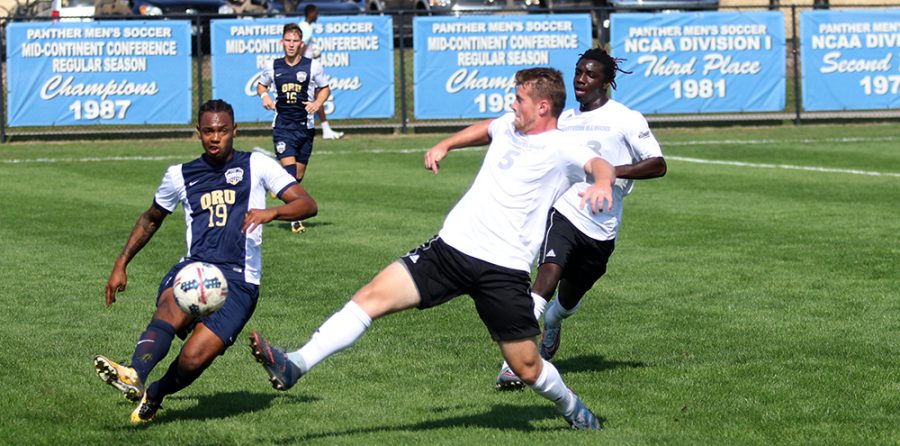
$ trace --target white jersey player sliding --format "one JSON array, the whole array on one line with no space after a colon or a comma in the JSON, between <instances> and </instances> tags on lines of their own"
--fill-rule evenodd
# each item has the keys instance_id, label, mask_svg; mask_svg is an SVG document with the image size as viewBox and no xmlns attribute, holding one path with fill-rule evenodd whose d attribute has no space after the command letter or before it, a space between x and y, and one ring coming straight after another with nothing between
<instances>
[{"instance_id":1,"label":"white jersey player sliding","mask_svg":"<svg viewBox=\"0 0 900 446\"><path fill-rule=\"evenodd\" d=\"M574 392L567 388L555 367L540 358L535 337L541 331L533 312L534 303L530 291L530 267L541 242L546 214L555 200L586 173L596 179L580 196L580 206L590 208L591 212L610 211L613 205L614 168L586 146L557 129L557 120L565 104L565 87L560 72L551 68L531 68L516 73L516 95L512 113L473 125L440 142L425 154L425 167L437 173L439 163L451 149L490 143L482 166L471 187L449 214L438 236L415 249L387 267L355 294L345 306L321 325L306 345L294 352L285 353L269 344L255 331L250 337L254 356L263 364L275 389L286 390L322 360L354 344L363 334L374 319L409 308L431 308L465 293L470 294L482 320L514 372L540 395L554 402L559 412L573 428L600 429L599 421Z\"/></svg>"}]
</instances>

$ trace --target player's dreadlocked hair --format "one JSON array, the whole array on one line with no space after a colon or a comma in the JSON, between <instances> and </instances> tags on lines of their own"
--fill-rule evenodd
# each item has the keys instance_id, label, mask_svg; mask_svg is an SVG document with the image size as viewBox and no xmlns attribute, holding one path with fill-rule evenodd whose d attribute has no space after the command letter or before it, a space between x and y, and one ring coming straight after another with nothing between
<instances>
[{"instance_id":1,"label":"player's dreadlocked hair","mask_svg":"<svg viewBox=\"0 0 900 446\"><path fill-rule=\"evenodd\" d=\"M618 66L619 62L625 61L625 59L615 58L608 54L606 50L599 48L593 48L580 55L579 61L583 59L588 59L596 61L603 65L603 71L607 81L609 82L613 89L616 89L616 83L615 79L617 71L626 74L631 74L632 72L623 70Z\"/></svg>"},{"instance_id":2,"label":"player's dreadlocked hair","mask_svg":"<svg viewBox=\"0 0 900 446\"><path fill-rule=\"evenodd\" d=\"M560 71L553 68L545 67L539 67L535 68L523 69L516 73L515 80L517 86L528 84L532 87L533 97L537 99L545 99L551 102L551 113L553 117L559 117L565 105L566 97L565 85Z\"/></svg>"},{"instance_id":3,"label":"player's dreadlocked hair","mask_svg":"<svg viewBox=\"0 0 900 446\"><path fill-rule=\"evenodd\" d=\"M211 99L201 105L198 111L198 121L199 123L204 113L209 112L215 113L222 112L227 112L234 124L234 114L233 107L228 103L220 99Z\"/></svg>"}]
</instances>

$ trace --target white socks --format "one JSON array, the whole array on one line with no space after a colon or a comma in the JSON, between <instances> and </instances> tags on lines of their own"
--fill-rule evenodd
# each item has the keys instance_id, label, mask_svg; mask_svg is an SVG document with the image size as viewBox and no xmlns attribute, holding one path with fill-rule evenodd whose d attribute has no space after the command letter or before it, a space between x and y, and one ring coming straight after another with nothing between
<instances>
[{"instance_id":1,"label":"white socks","mask_svg":"<svg viewBox=\"0 0 900 446\"><path fill-rule=\"evenodd\" d=\"M581 302L572 309L567 311L559 302L559 299L557 295L557 299L553 300L549 305L544 316L544 327L560 327L562 320L571 316L580 308Z\"/></svg>"},{"instance_id":2,"label":"white socks","mask_svg":"<svg viewBox=\"0 0 900 446\"><path fill-rule=\"evenodd\" d=\"M304 373L329 356L353 345L364 333L373 320L353 301L349 301L344 307L325 321L313 335L309 342L297 351L286 354L288 359L300 366Z\"/></svg>"},{"instance_id":3,"label":"white socks","mask_svg":"<svg viewBox=\"0 0 900 446\"><path fill-rule=\"evenodd\" d=\"M543 368L541 373L531 388L542 396L554 402L561 415L568 416L574 412L576 404L576 399L573 394L565 385L557 369L549 362L543 360Z\"/></svg>"},{"instance_id":4,"label":"white socks","mask_svg":"<svg viewBox=\"0 0 900 446\"><path fill-rule=\"evenodd\" d=\"M332 132L332 130L328 121L323 121L320 123L321 129L322 127L323 132Z\"/></svg>"}]
</instances>

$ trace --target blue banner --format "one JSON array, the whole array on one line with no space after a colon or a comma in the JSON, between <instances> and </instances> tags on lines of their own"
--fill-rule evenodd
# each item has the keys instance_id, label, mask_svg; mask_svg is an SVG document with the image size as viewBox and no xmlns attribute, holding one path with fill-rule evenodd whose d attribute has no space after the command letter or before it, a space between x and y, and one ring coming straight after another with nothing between
<instances>
[{"instance_id":1,"label":"blue banner","mask_svg":"<svg viewBox=\"0 0 900 446\"><path fill-rule=\"evenodd\" d=\"M414 109L416 118L482 118L495 117L509 110L515 94L515 73L520 69L538 66L551 66L561 70L567 85L571 83L579 54L591 48L592 41L590 16L586 14L558 14L554 15L427 17L415 17L413 23L414 53ZM567 107L574 107L577 103L569 91Z\"/></svg>"},{"instance_id":2,"label":"blue banner","mask_svg":"<svg viewBox=\"0 0 900 446\"><path fill-rule=\"evenodd\" d=\"M802 11L800 21L802 88L802 103L804 111L879 109L900 108L900 64L896 59L900 58L900 9L879 10Z\"/></svg>"},{"instance_id":3,"label":"blue banner","mask_svg":"<svg viewBox=\"0 0 900 446\"><path fill-rule=\"evenodd\" d=\"M780 111L785 107L785 40L783 13L779 12L704 12L669 14L614 13L611 19L611 52L615 57L625 59L619 66L632 74L619 74L613 96L619 101L645 114Z\"/></svg>"},{"instance_id":4,"label":"blue banner","mask_svg":"<svg viewBox=\"0 0 900 446\"><path fill-rule=\"evenodd\" d=\"M380 118L394 116L394 76L392 22L390 16L321 16L314 25L313 44L322 52L318 58L331 80L332 95L324 106L329 118ZM212 91L214 97L233 103L237 122L271 122L275 113L264 109L256 91L258 75L270 60L285 56L281 41L283 26L288 23L296 22L296 18L269 18L265 19L243 19L213 20L211 25Z\"/></svg>"},{"instance_id":5,"label":"blue banner","mask_svg":"<svg viewBox=\"0 0 900 446\"><path fill-rule=\"evenodd\" d=\"M185 124L191 122L191 67L190 24L186 21L93 21L81 22L12 23L7 27L9 92L8 121L10 126L42 126L112 124Z\"/></svg>"}]
</instances>

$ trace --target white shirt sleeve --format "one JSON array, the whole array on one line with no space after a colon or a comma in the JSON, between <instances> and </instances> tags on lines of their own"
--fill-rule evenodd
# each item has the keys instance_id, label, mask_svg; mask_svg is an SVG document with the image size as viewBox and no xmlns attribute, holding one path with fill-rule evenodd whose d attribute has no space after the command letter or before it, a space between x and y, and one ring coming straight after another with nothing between
<instances>
[{"instance_id":1,"label":"white shirt sleeve","mask_svg":"<svg viewBox=\"0 0 900 446\"><path fill-rule=\"evenodd\" d=\"M603 158L591 149L582 138L576 138L569 134L564 134L565 138L561 139L559 146L562 157L566 163L579 169L584 173L585 165L592 159L598 157Z\"/></svg>"},{"instance_id":2,"label":"white shirt sleeve","mask_svg":"<svg viewBox=\"0 0 900 446\"><path fill-rule=\"evenodd\" d=\"M261 153L253 153L250 158L259 169L260 175L260 181L266 190L279 196L287 188L293 184L296 184L296 180L275 160Z\"/></svg>"},{"instance_id":3,"label":"white shirt sleeve","mask_svg":"<svg viewBox=\"0 0 900 446\"><path fill-rule=\"evenodd\" d=\"M314 89L311 89L311 99L313 99L314 92L319 90L327 86L329 86L330 78L325 72L323 65L317 59L313 59L310 68L312 83L314 83Z\"/></svg>"},{"instance_id":4,"label":"white shirt sleeve","mask_svg":"<svg viewBox=\"0 0 900 446\"><path fill-rule=\"evenodd\" d=\"M269 61L268 61L266 66L258 75L258 83L264 86L268 87L273 84L274 80L274 59Z\"/></svg>"},{"instance_id":5,"label":"white shirt sleeve","mask_svg":"<svg viewBox=\"0 0 900 446\"><path fill-rule=\"evenodd\" d=\"M489 136L493 139L498 132L502 133L505 129L511 125L515 118L515 114L511 112L503 115L499 117L491 122L488 128L488 132Z\"/></svg>"},{"instance_id":6,"label":"white shirt sleeve","mask_svg":"<svg viewBox=\"0 0 900 446\"><path fill-rule=\"evenodd\" d=\"M639 160L643 160L654 157L662 157L663 155L659 144L652 132L644 116L638 112L634 112L634 115L630 121L633 125L629 126L625 135L627 142L632 147L632 152Z\"/></svg>"},{"instance_id":7,"label":"white shirt sleeve","mask_svg":"<svg viewBox=\"0 0 900 446\"><path fill-rule=\"evenodd\" d=\"M182 165L178 164L169 167L166 172L158 189L153 200L159 208L169 213L174 212L184 192L184 180L181 170Z\"/></svg>"}]
</instances>

